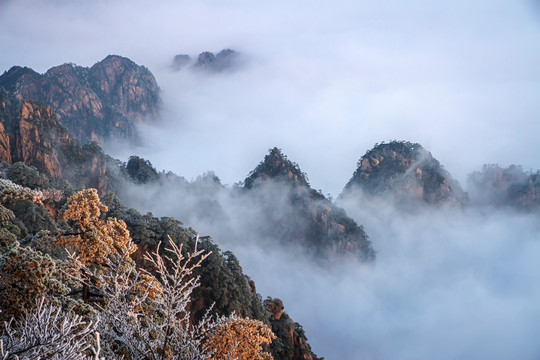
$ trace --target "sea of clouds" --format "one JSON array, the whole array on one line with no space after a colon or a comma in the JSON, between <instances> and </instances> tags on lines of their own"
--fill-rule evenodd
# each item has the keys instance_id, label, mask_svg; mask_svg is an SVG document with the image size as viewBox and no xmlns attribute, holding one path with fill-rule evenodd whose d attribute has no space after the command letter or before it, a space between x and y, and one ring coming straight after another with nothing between
<instances>
[{"instance_id":1,"label":"sea of clouds","mask_svg":"<svg viewBox=\"0 0 540 360\"><path fill-rule=\"evenodd\" d=\"M161 87L164 111L159 124L140 128L145 144L135 148L122 144L105 144L108 153L125 161L133 153L148 159L159 169L171 170L191 180L211 169L228 185L244 179L271 147L278 146L308 174L313 187L337 197L355 169L357 160L377 142L399 139L422 143L463 185L467 174L487 163L520 164L526 169L539 169L538 115L540 111L540 18L534 1L457 1L450 3L423 1L275 1L268 3L245 1L96 1L92 2L0 0L0 72L14 65L28 66L40 72L66 61L89 67L109 54L123 55L152 70ZM278 246L268 248L268 239L257 239L257 203L232 198L228 191L216 190L213 208L220 208L226 217L202 216L191 211L200 204L198 196L180 189L165 196L171 187L137 187L124 189L128 204L160 216L175 216L236 254L262 294L282 298L290 315L303 325L315 352L327 359L538 359L540 355L537 337L540 321L539 281L540 229L537 215L497 209L443 209L404 213L383 202L350 199L338 201L357 222L364 225L378 254L374 266L345 263L329 270ZM169 69L174 55L184 53L194 56L203 51L218 52L225 47L241 52L242 66L229 73L211 74L184 70L174 73Z\"/></svg>"}]
</instances>

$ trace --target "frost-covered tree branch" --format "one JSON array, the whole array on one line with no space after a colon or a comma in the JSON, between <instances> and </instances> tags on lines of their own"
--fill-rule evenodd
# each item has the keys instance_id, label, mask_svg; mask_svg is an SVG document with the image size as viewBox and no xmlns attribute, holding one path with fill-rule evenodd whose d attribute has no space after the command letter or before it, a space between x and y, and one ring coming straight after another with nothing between
<instances>
[{"instance_id":1,"label":"frost-covered tree branch","mask_svg":"<svg viewBox=\"0 0 540 360\"><path fill-rule=\"evenodd\" d=\"M79 265L90 281L81 279L94 287L96 291L103 295L103 303L96 304L100 311L102 318L99 328L103 341L104 353L118 353L119 344L123 351L127 352L130 358L157 360L164 359L183 359L190 360L209 359L211 352L203 349L202 342L207 331L213 324L208 314L199 322L192 324L189 307L193 290L200 285L199 277L193 277L193 273L210 254L197 249L197 238L193 252L183 255L182 246L178 246L169 238L171 247L164 249L169 255L163 256L159 253L161 243L153 253L144 255L145 260L152 266L152 271L137 270L132 263L126 262L125 254L108 256L105 269L91 268L80 262L74 254L69 255L71 259Z\"/></svg>"},{"instance_id":2,"label":"frost-covered tree branch","mask_svg":"<svg viewBox=\"0 0 540 360\"><path fill-rule=\"evenodd\" d=\"M99 334L97 334L97 322L85 320L79 315L63 310L59 307L48 302L45 298L41 298L35 308L25 313L21 319L4 322L0 342L0 359L5 360L27 359L38 360L44 359L59 360L82 360L99 359Z\"/></svg>"}]
</instances>

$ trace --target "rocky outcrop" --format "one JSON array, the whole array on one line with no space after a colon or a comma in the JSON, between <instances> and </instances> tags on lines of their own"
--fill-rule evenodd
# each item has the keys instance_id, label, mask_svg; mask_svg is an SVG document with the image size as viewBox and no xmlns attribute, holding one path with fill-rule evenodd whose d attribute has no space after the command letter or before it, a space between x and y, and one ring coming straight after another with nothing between
<instances>
[{"instance_id":1,"label":"rocky outcrop","mask_svg":"<svg viewBox=\"0 0 540 360\"><path fill-rule=\"evenodd\" d=\"M101 142L110 137L123 138L134 141L137 137L135 125L144 121L155 119L158 115L160 103L158 86L150 71L126 58L110 55L90 68L81 67L71 64L65 64L51 68L42 76L31 69L17 66L13 67L0 77L0 86L19 101L37 101L49 106L55 113L59 122L67 128L74 137L83 143L89 141Z\"/></svg>"},{"instance_id":2,"label":"rocky outcrop","mask_svg":"<svg viewBox=\"0 0 540 360\"><path fill-rule=\"evenodd\" d=\"M540 172L533 173L524 171L520 166L512 165L506 168L503 168L497 165L484 165L482 171L478 171L469 175L467 187L473 205L486 206L510 206L522 209L533 209L540 207Z\"/></svg>"},{"instance_id":3,"label":"rocky outcrop","mask_svg":"<svg viewBox=\"0 0 540 360\"><path fill-rule=\"evenodd\" d=\"M77 188L86 187L96 187L101 194L114 189L119 174L122 170L121 164L104 154L100 147L95 143L91 143L81 146L56 119L55 115L51 108L35 102L23 101L19 103L19 107L10 106L19 102L15 99L4 98L4 104L9 104L0 115L0 160L9 163L21 162L36 169L45 174L56 184L66 180L73 186Z\"/></svg>"},{"instance_id":4,"label":"rocky outcrop","mask_svg":"<svg viewBox=\"0 0 540 360\"><path fill-rule=\"evenodd\" d=\"M37 104L24 101L22 104L18 121L14 127L14 131L11 136L12 150L12 158L17 161L21 161L28 165L34 166L40 171L48 174L52 179L57 181L63 178L63 169L59 161L57 147L69 145L72 141L66 131L61 127L57 123L50 108Z\"/></svg>"},{"instance_id":5,"label":"rocky outcrop","mask_svg":"<svg viewBox=\"0 0 540 360\"><path fill-rule=\"evenodd\" d=\"M196 69L205 71L210 72L220 72L232 70L237 66L240 54L234 50L228 49L224 49L215 55L210 52L204 52L199 55L193 66Z\"/></svg>"},{"instance_id":6,"label":"rocky outcrop","mask_svg":"<svg viewBox=\"0 0 540 360\"><path fill-rule=\"evenodd\" d=\"M342 197L350 196L355 190L362 190L366 196L387 196L393 199L399 204L405 206L422 204L452 204L460 206L465 205L468 201L467 195L461 187L430 153L424 149L421 145L408 142L393 142L379 144L365 154L358 162L358 167L344 189Z\"/></svg>"},{"instance_id":7,"label":"rocky outcrop","mask_svg":"<svg viewBox=\"0 0 540 360\"><path fill-rule=\"evenodd\" d=\"M300 246L306 251L316 257L333 260L346 256L351 256L364 261L374 259L375 253L362 226L357 225L354 220L348 217L343 209L337 207L320 192L312 189L305 174L301 171L298 165L288 160L286 156L277 148L273 148L260 164L248 176L244 182L244 189L254 199L262 204L262 216L265 220L265 225L260 227L261 238L272 238L277 239L286 245Z\"/></svg>"},{"instance_id":8,"label":"rocky outcrop","mask_svg":"<svg viewBox=\"0 0 540 360\"><path fill-rule=\"evenodd\" d=\"M269 298L264 302L270 314L270 322L272 330L276 336L276 338L271 345L270 349L275 360L322 360L313 353L305 335L303 328L299 324L294 322L284 310L282 300Z\"/></svg>"},{"instance_id":9,"label":"rocky outcrop","mask_svg":"<svg viewBox=\"0 0 540 360\"><path fill-rule=\"evenodd\" d=\"M281 316L272 315L267 311L260 295L256 293L255 286L249 277L245 275L237 258L229 251L222 251L209 237L199 238L193 229L184 227L180 221L168 217L156 218L150 214L142 215L134 209L126 208L113 193L109 193L100 200L107 206L108 210L100 215L105 218L112 217L125 222L133 241L137 246L137 250L132 257L139 269L151 270L151 265L142 255L146 253L159 251L162 256L168 256L167 249L172 241L182 249L182 254L191 253L196 250L202 250L208 256L189 275L199 283L192 293L187 309L194 324L203 317L228 316L232 314L259 320L272 327L278 337L271 346L273 358L277 360L319 360L311 350L301 326L290 319L286 313ZM57 260L65 260L65 248L56 246L57 234L61 233L70 234L76 233L78 229L65 222L60 223L55 215L62 211L62 207L70 194L57 189L50 189L60 197L56 199L48 198L46 204L25 199L34 195L31 189L16 185L10 181L0 178L0 225L0 250L18 241L23 246L38 250ZM6 173L34 172L22 164L8 166ZM73 291L61 300L80 299L77 291ZM32 177L39 179L43 175L34 173ZM53 284L58 288L59 280ZM21 181L25 177L16 177Z\"/></svg>"},{"instance_id":10,"label":"rocky outcrop","mask_svg":"<svg viewBox=\"0 0 540 360\"><path fill-rule=\"evenodd\" d=\"M140 123L149 118L154 119L158 116L159 110L159 89L156 80L150 71L143 66L139 66L130 60L123 57L110 55L90 68L89 70L88 81L91 87L96 93L102 101L105 107L118 113L127 119L136 123Z\"/></svg>"}]
</instances>

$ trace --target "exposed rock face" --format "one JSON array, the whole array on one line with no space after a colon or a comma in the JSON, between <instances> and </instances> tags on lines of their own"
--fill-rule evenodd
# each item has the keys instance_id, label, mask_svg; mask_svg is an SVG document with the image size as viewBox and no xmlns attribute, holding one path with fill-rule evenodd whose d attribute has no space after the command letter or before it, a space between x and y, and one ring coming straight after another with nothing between
<instances>
[{"instance_id":1,"label":"exposed rock face","mask_svg":"<svg viewBox=\"0 0 540 360\"><path fill-rule=\"evenodd\" d=\"M284 308L282 300L281 300L277 298L267 301L267 309L271 314L275 320L280 320L282 313L283 315Z\"/></svg>"},{"instance_id":2,"label":"exposed rock face","mask_svg":"<svg viewBox=\"0 0 540 360\"><path fill-rule=\"evenodd\" d=\"M401 205L415 205L420 203L431 204L447 203L462 206L468 202L467 194L463 191L461 187L430 153L420 145L407 142L400 142L394 141L389 143L377 145L359 160L357 169L346 186L342 195L346 197L357 189L361 189L367 196L390 196Z\"/></svg>"},{"instance_id":3,"label":"exposed rock face","mask_svg":"<svg viewBox=\"0 0 540 360\"><path fill-rule=\"evenodd\" d=\"M270 322L272 330L277 337L271 345L271 351L275 360L321 360L313 353L305 335L304 331L300 325L296 323L283 311L284 307L282 301L279 299L268 298L265 302L267 309L270 313Z\"/></svg>"},{"instance_id":4,"label":"exposed rock face","mask_svg":"<svg viewBox=\"0 0 540 360\"><path fill-rule=\"evenodd\" d=\"M504 168L497 165L484 165L482 171L476 172L470 175L468 179L468 189L471 199L472 205L489 206L511 206L523 209L532 209L540 206L540 172L532 173L525 172L521 167L514 165Z\"/></svg>"},{"instance_id":5,"label":"exposed rock face","mask_svg":"<svg viewBox=\"0 0 540 360\"><path fill-rule=\"evenodd\" d=\"M90 68L81 67L71 64L65 64L51 68L43 76L30 69L16 66L0 76L0 86L20 101L28 100L37 101L50 106L57 116L58 121L70 131L74 137L83 143L90 140L101 142L110 137L118 137L136 141L135 124L148 120L154 119L158 116L160 103L158 86L153 76L147 68L137 65L127 58L110 55Z\"/></svg>"},{"instance_id":6,"label":"exposed rock face","mask_svg":"<svg viewBox=\"0 0 540 360\"><path fill-rule=\"evenodd\" d=\"M280 240L283 244L294 245L299 245L315 256L328 259L334 259L346 255L351 255L361 260L371 260L375 258L375 253L362 226L358 226L354 221L345 214L344 210L335 206L319 192L311 188L305 174L278 149L274 148L245 180L244 189L264 206L262 216L265 220L265 225L259 229L263 238L269 237Z\"/></svg>"},{"instance_id":7,"label":"exposed rock face","mask_svg":"<svg viewBox=\"0 0 540 360\"><path fill-rule=\"evenodd\" d=\"M67 179L74 187L96 187L102 194L114 188L116 175L120 170L119 164L104 154L100 147L94 143L87 144L81 147L77 141L73 140L67 130L56 121L56 117L51 108L34 102L24 101L19 104L19 108L10 105L18 103L16 99L5 98L3 103L8 105L0 115L0 160L9 163L22 162L27 165L32 166L49 177L55 184Z\"/></svg>"},{"instance_id":8,"label":"exposed rock face","mask_svg":"<svg viewBox=\"0 0 540 360\"><path fill-rule=\"evenodd\" d=\"M11 137L12 139L12 158L17 161L21 161L26 164L35 166L39 171L47 173L54 180L59 180L63 178L63 171L58 158L59 155L56 146L66 146L72 142L64 128L58 126L51 109L37 104L24 101L22 104L18 121L14 128L14 132Z\"/></svg>"},{"instance_id":9,"label":"exposed rock face","mask_svg":"<svg viewBox=\"0 0 540 360\"><path fill-rule=\"evenodd\" d=\"M143 66L139 66L130 60L119 56L109 56L102 60L90 68L88 80L92 88L102 100L105 106L117 111L126 118L138 123L143 121L148 117L154 118L158 116L159 94L159 90L156 80L149 70Z\"/></svg>"}]
</instances>

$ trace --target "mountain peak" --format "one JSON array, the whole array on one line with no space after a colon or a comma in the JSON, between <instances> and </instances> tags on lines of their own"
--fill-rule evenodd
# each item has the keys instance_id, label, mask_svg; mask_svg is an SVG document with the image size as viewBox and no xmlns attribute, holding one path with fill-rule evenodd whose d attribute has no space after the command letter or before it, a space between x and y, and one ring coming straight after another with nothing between
<instances>
[{"instance_id":1,"label":"mountain peak","mask_svg":"<svg viewBox=\"0 0 540 360\"><path fill-rule=\"evenodd\" d=\"M467 201L467 196L460 186L432 155L419 144L406 141L392 141L388 143L377 144L358 161L358 167L345 187L344 192L349 192L356 188L361 188L367 195L376 195L391 194L400 202L406 203L411 200L418 200L432 204L444 202L463 204Z\"/></svg>"},{"instance_id":2,"label":"mountain peak","mask_svg":"<svg viewBox=\"0 0 540 360\"><path fill-rule=\"evenodd\" d=\"M28 77L31 78L38 78L40 75L31 68L18 66L12 66L9 70L4 72L0 77L0 87L4 87L7 92L12 93L16 95L18 94L18 84L20 80Z\"/></svg>"},{"instance_id":3,"label":"mountain peak","mask_svg":"<svg viewBox=\"0 0 540 360\"><path fill-rule=\"evenodd\" d=\"M67 128L76 139L82 142L93 141L102 142L106 139L119 137L134 141L139 140L135 125L144 122L155 121L159 115L160 104L159 91L155 78L147 68L136 64L127 58L116 55L110 55L90 68L78 66L72 63L67 63L53 67L42 75L30 69L16 66L0 76L0 86L18 100L36 101L51 107L54 111L59 122Z\"/></svg>"},{"instance_id":4,"label":"mountain peak","mask_svg":"<svg viewBox=\"0 0 540 360\"><path fill-rule=\"evenodd\" d=\"M250 189L255 185L257 181L263 181L268 178L290 182L297 186L302 186L309 189L310 187L306 174L302 172L297 164L289 160L282 150L276 147L269 149L269 154L266 155L264 159L248 176L244 182L244 187Z\"/></svg>"}]
</instances>

